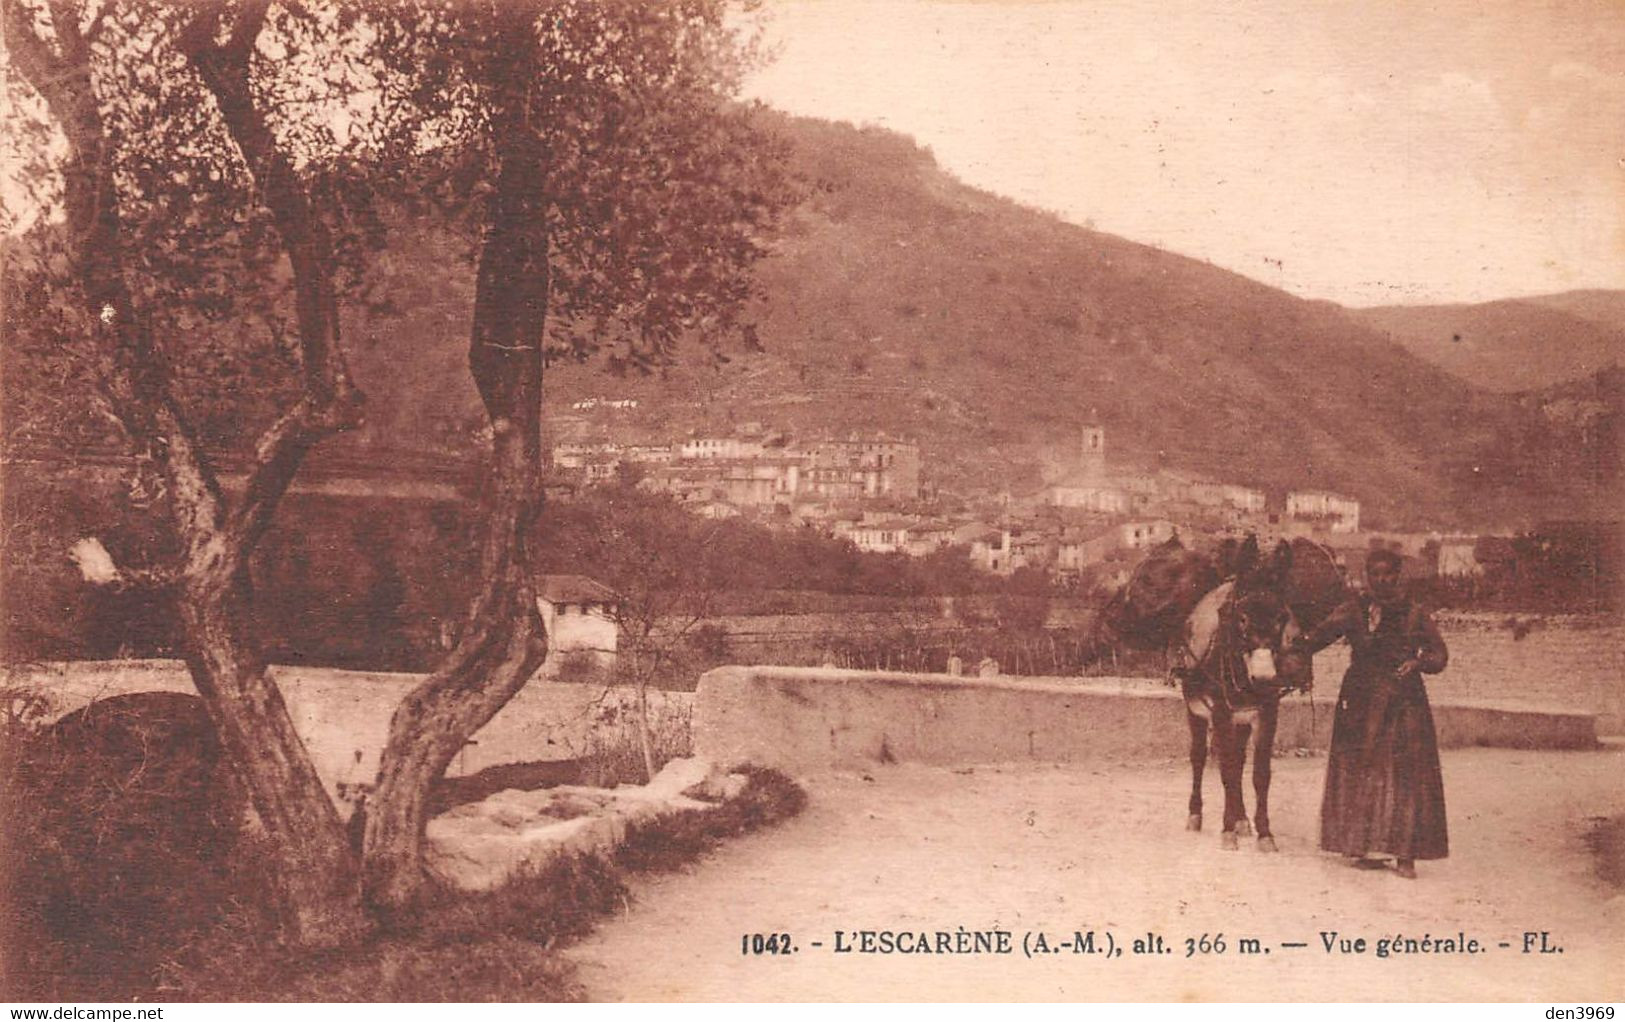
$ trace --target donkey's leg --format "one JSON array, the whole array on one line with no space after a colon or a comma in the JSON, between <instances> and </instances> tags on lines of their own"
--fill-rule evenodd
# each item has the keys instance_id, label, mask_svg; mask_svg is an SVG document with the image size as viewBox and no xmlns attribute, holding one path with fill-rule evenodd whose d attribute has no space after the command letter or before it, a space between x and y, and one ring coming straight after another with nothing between
<instances>
[{"instance_id":1,"label":"donkey's leg","mask_svg":"<svg viewBox=\"0 0 1625 1022\"><path fill-rule=\"evenodd\" d=\"M1255 794L1255 820L1260 850L1271 852L1278 850L1269 823L1268 800L1271 777L1273 751L1278 719L1278 704L1272 702L1264 704L1260 709L1252 775Z\"/></svg>"},{"instance_id":2,"label":"donkey's leg","mask_svg":"<svg viewBox=\"0 0 1625 1022\"><path fill-rule=\"evenodd\" d=\"M1187 708L1187 721L1190 734L1190 746L1189 750L1192 778L1192 787L1188 809L1187 830L1200 831L1202 824L1202 781L1208 753L1208 721Z\"/></svg>"},{"instance_id":3,"label":"donkey's leg","mask_svg":"<svg viewBox=\"0 0 1625 1022\"><path fill-rule=\"evenodd\" d=\"M1224 808L1221 847L1228 850L1236 849L1238 845L1236 829L1237 821L1243 814L1241 807L1241 775L1239 751L1236 746L1237 727L1227 714L1215 713L1212 723L1214 750L1219 758L1219 769L1224 792Z\"/></svg>"},{"instance_id":4,"label":"donkey's leg","mask_svg":"<svg viewBox=\"0 0 1625 1022\"><path fill-rule=\"evenodd\" d=\"M1250 720L1238 720L1233 723L1234 760L1233 764L1235 805L1234 812L1234 831L1239 836L1250 836L1253 830L1245 808L1244 781L1248 749L1251 743L1252 725Z\"/></svg>"}]
</instances>

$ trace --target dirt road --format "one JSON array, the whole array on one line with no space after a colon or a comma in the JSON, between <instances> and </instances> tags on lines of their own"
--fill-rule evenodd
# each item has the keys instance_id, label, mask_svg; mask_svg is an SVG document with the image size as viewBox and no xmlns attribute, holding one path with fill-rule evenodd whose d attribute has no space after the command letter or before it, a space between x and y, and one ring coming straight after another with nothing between
<instances>
[{"instance_id":1,"label":"dirt road","mask_svg":"<svg viewBox=\"0 0 1625 1022\"><path fill-rule=\"evenodd\" d=\"M1354 869L1314 849L1323 758L1277 760L1272 809L1281 852L1222 851L1213 827L1221 808L1216 774L1207 783L1209 830L1196 835L1183 830L1188 779L1183 764L947 769L901 765L804 780L812 800L802 817L728 846L681 873L639 881L630 910L568 953L595 1000L1535 1000L1577 1003L1625 999L1625 896L1597 879L1583 836L1591 818L1625 811L1625 748L1615 744L1599 752L1566 753L1473 749L1444 754L1453 856L1420 866L1420 880ZM856 945L856 930L949 931L1009 930L1012 954L837 953L836 940ZM1458 937L1479 940L1484 950L1376 955L1380 938ZM1123 952L1023 954L1022 943L1038 932L1054 945L1090 932ZM789 955L743 955L742 934L788 932L797 951ZM1366 939L1365 951L1326 952L1322 932ZM1185 940L1224 935L1225 953L1187 955ZM1546 931L1547 953L1522 953L1524 932ZM1159 934L1166 952L1134 953L1136 938L1152 949Z\"/></svg>"}]
</instances>

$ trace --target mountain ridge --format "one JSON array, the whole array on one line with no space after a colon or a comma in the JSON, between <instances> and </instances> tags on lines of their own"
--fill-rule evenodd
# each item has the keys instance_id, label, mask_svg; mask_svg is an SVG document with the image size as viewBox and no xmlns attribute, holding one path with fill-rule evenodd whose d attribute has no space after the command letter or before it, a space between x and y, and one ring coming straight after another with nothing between
<instances>
[{"instance_id":1,"label":"mountain ridge","mask_svg":"<svg viewBox=\"0 0 1625 1022\"><path fill-rule=\"evenodd\" d=\"M753 422L802 435L877 430L918 440L927 480L947 492L1031 490L1048 469L1076 461L1081 425L1105 426L1109 461L1115 468L1172 469L1262 488L1277 506L1290 489L1328 489L1360 498L1368 521L1384 527L1509 529L1543 518L1606 515L1618 507L1617 385L1580 391L1499 393L1456 375L1342 305L1296 297L1225 268L1093 230L961 183L938 167L929 152L901 134L762 111L763 124L786 139L806 198L786 216L756 274L762 297L752 307L762 351L728 350L724 364L687 345L676 363L649 375L613 375L601 359L550 365L545 390L551 444L588 431L673 440ZM346 302L343 326L355 379L369 395L367 427L322 446L337 454L401 449L470 454L485 422L465 361L474 290L471 240L435 219L397 217L369 275L367 301ZM1604 292L1555 297L1549 312L1607 326L1614 299ZM571 406L590 397L637 398L636 410L582 412Z\"/></svg>"},{"instance_id":2,"label":"mountain ridge","mask_svg":"<svg viewBox=\"0 0 1625 1022\"><path fill-rule=\"evenodd\" d=\"M1476 303L1373 307L1350 311L1356 319L1387 334L1419 356L1480 387L1500 393L1535 391L1582 379L1612 365L1625 364L1625 293L1591 290Z\"/></svg>"},{"instance_id":3,"label":"mountain ridge","mask_svg":"<svg viewBox=\"0 0 1625 1022\"><path fill-rule=\"evenodd\" d=\"M1596 509L1598 495L1555 468L1564 440L1542 432L1537 415L1514 399L1473 386L1329 302L1301 299L1231 271L1076 225L964 185L940 170L925 150L891 132L774 115L793 141L798 170L815 185L758 272L767 300L756 310L765 354L740 356L722 374L683 363L661 380L608 381L582 366L554 371L549 385L560 398L604 392L664 404L668 430L715 429L750 419L793 429L869 427L914 435L941 479L983 487L1032 485L1045 459L1066 458L1084 422L1103 424L1116 462L1141 468L1174 467L1264 488L1276 497L1293 488L1328 488L1361 497L1379 523L1489 526L1529 520L1556 504L1580 514Z\"/></svg>"}]
</instances>

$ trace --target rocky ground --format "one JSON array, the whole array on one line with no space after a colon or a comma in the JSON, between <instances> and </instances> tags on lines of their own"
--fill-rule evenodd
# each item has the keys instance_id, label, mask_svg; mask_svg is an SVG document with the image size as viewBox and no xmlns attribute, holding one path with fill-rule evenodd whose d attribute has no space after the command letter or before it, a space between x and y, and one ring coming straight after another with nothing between
<instances>
[{"instance_id":1,"label":"rocky ground","mask_svg":"<svg viewBox=\"0 0 1625 1022\"><path fill-rule=\"evenodd\" d=\"M1449 860L1420 864L1420 879L1351 869L1313 846L1324 758L1277 760L1272 809L1281 852L1221 851L1217 833L1183 830L1188 777L1182 763L951 769L899 765L803 779L812 801L801 817L731 844L683 872L641 880L627 912L569 951L592 998L600 1000L1509 1000L1581 1003L1625 999L1625 895L1601 878L1586 836L1604 818L1625 813L1625 746L1611 742L1597 752L1452 751L1443 757L1453 846ZM957 931L1009 931L1011 954L837 953L837 940L856 945L858 931ZM1449 950L1377 956L1383 938L1456 938L1460 933L1484 946L1476 955ZM1024 954L1035 933L1056 945L1087 933L1121 952ZM788 933L791 954L741 954L742 935ZM1324 951L1323 933L1364 941L1365 950ZM1219 816L1218 778L1209 772L1209 820ZM1201 938L1223 933L1224 952L1203 954ZM1537 934L1531 954L1523 951L1525 932Z\"/></svg>"}]
</instances>

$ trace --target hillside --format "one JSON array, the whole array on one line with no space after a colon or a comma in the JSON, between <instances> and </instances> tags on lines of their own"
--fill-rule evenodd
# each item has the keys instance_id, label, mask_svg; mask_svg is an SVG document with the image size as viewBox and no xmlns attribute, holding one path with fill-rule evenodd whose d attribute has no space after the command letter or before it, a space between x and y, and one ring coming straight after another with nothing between
<instances>
[{"instance_id":1,"label":"hillside","mask_svg":"<svg viewBox=\"0 0 1625 1022\"><path fill-rule=\"evenodd\" d=\"M1419 356L1480 387L1503 393L1536 390L1589 376L1611 364L1625 364L1625 293L1602 291L1585 291L1471 305L1400 306L1363 309L1352 312L1356 319L1387 334Z\"/></svg>"},{"instance_id":2,"label":"hillside","mask_svg":"<svg viewBox=\"0 0 1625 1022\"><path fill-rule=\"evenodd\" d=\"M1597 498L1564 474L1548 473L1547 433L1528 409L1462 381L1327 303L1307 302L1213 266L1079 227L961 185L908 140L883 131L786 118L801 170L815 186L759 274L767 297L759 311L766 352L716 370L685 365L661 379L612 381L577 366L553 374L554 394L560 401L593 394L640 397L670 429L752 420L798 428L880 428L918 437L944 486L1029 482L1046 453L1071 449L1080 422L1104 423L1114 462L1195 470L1281 492L1291 487L1327 487L1361 496L1378 522L1496 524L1545 515L1555 505L1580 514Z\"/></svg>"},{"instance_id":3,"label":"hillside","mask_svg":"<svg viewBox=\"0 0 1625 1022\"><path fill-rule=\"evenodd\" d=\"M1523 300L1553 308L1617 331L1625 331L1625 291L1592 289L1565 292L1528 298Z\"/></svg>"},{"instance_id":4,"label":"hillside","mask_svg":"<svg viewBox=\"0 0 1625 1022\"><path fill-rule=\"evenodd\" d=\"M809 196L785 225L759 275L764 296L756 310L764 351L717 364L695 349L657 376L615 377L594 363L552 367L547 401L555 417L584 397L639 398L638 411L557 425L665 435L750 421L792 430L881 429L920 440L929 477L945 488L1036 485L1041 462L1071 453L1081 423L1103 423L1114 464L1191 470L1262 487L1278 498L1290 487L1323 487L1358 495L1374 521L1391 525L1501 525L1610 506L1595 486L1553 466L1561 443L1536 409L1471 385L1329 303L1306 301L1211 265L1083 228L958 183L910 140L889 132L768 114L790 141ZM357 376L371 393L375 438L452 438L480 419L462 361L473 274L455 255L467 247L423 224L400 232L379 284L400 315L358 320L351 329Z\"/></svg>"},{"instance_id":5,"label":"hillside","mask_svg":"<svg viewBox=\"0 0 1625 1022\"><path fill-rule=\"evenodd\" d=\"M1475 386L1332 303L1306 301L1211 265L1080 227L963 185L939 169L927 151L891 132L764 113L790 143L808 196L783 226L758 274L763 296L755 310L764 351L734 353L721 365L692 347L675 366L653 376L617 377L595 363L551 367L547 398L554 439L594 429L668 437L750 421L793 431L879 429L919 440L928 478L946 490L1035 486L1042 463L1070 457L1085 422L1104 425L1114 466L1183 469L1265 488L1277 502L1287 488L1328 488L1360 497L1372 522L1387 526L1507 526L1554 515L1582 515L1616 506L1617 471L1574 471L1573 430L1555 429L1538 404ZM474 287L469 242L435 222L399 223L372 277L371 303L349 307L345 328L356 377L369 394L369 426L331 447L384 464L390 450L470 451L483 420L464 360ZM570 404L587 397L640 399L635 412L576 414Z\"/></svg>"}]
</instances>

